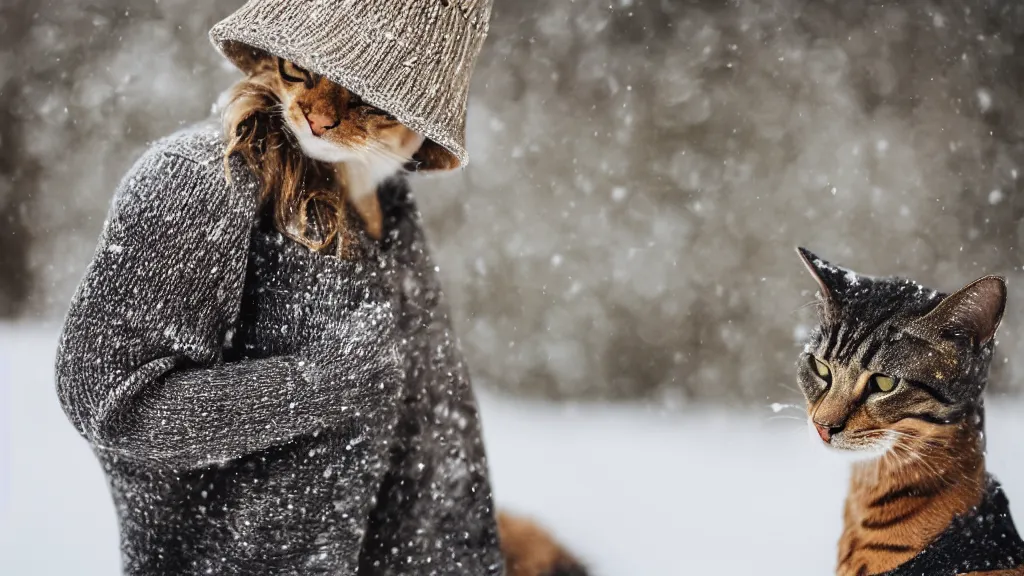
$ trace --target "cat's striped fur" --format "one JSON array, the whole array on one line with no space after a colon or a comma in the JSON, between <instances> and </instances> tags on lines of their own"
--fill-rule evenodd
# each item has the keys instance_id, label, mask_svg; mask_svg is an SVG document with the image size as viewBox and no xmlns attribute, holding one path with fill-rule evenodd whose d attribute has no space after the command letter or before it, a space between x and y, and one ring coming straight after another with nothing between
<instances>
[{"instance_id":1,"label":"cat's striped fur","mask_svg":"<svg viewBox=\"0 0 1024 576\"><path fill-rule=\"evenodd\" d=\"M813 332L799 360L799 382L808 404L809 425L822 442L833 448L868 457L854 465L844 515L844 526L838 552L837 575L864 576L888 573L918 556L948 528L955 518L967 515L981 502L986 490L982 398L994 345L994 336L1005 308L1006 288L1002 278L987 276L948 296L905 279L867 277L832 265L800 248L801 257L819 285L819 326ZM1011 570L986 574L1024 574L1024 567L991 565Z\"/></svg>"}]
</instances>

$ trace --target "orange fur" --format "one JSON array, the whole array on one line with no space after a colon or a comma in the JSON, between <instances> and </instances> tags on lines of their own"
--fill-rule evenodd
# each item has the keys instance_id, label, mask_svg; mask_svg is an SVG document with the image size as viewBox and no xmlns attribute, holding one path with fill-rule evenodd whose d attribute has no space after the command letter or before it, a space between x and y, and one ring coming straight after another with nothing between
<instances>
[{"instance_id":1,"label":"orange fur","mask_svg":"<svg viewBox=\"0 0 1024 576\"><path fill-rule=\"evenodd\" d=\"M353 198L352 202L357 212L360 216L364 224L367 233L371 238L379 240L382 236L383 232L383 215L378 196L374 193L357 198Z\"/></svg>"},{"instance_id":2,"label":"orange fur","mask_svg":"<svg viewBox=\"0 0 1024 576\"><path fill-rule=\"evenodd\" d=\"M546 531L530 520L499 512L497 519L502 553L505 559L507 576L554 576L560 574L577 574L581 576L586 573L578 561L570 554Z\"/></svg>"},{"instance_id":3,"label":"orange fur","mask_svg":"<svg viewBox=\"0 0 1024 576\"><path fill-rule=\"evenodd\" d=\"M955 516L964 514L980 502L985 484L985 465L978 432L971 425L939 426L919 421L908 420L890 428L901 435L890 452L874 461L855 465L845 508L843 533L840 540L837 574L841 576L860 576L886 572L908 561L919 553L949 525ZM870 426L859 413L850 418L848 428Z\"/></svg>"}]
</instances>

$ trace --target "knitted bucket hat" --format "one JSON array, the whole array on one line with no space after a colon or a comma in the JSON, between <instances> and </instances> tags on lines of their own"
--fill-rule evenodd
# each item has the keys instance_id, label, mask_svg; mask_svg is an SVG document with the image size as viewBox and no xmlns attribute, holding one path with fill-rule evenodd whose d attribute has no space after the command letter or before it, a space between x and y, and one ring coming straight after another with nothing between
<instances>
[{"instance_id":1,"label":"knitted bucket hat","mask_svg":"<svg viewBox=\"0 0 1024 576\"><path fill-rule=\"evenodd\" d=\"M220 52L247 73L253 48L291 61L358 94L363 100L387 112L458 160L446 163L455 167L469 162L465 146L465 123L469 83L474 65L487 33L492 0L248 0L245 5L212 28L209 36Z\"/></svg>"}]
</instances>

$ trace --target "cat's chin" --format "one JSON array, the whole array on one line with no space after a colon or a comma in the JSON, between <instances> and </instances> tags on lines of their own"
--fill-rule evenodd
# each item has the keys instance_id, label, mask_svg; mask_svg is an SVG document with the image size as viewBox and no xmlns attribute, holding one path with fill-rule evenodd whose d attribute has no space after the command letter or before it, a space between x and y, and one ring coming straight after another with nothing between
<instances>
[{"instance_id":1,"label":"cat's chin","mask_svg":"<svg viewBox=\"0 0 1024 576\"><path fill-rule=\"evenodd\" d=\"M876 461L888 454L895 444L895 440L886 435L884 439L870 446L851 446L846 444L843 439L842 434L833 439L833 443L824 443L817 433L813 423L809 419L808 424L808 430L812 443L818 446L831 457L836 458L851 464L870 462Z\"/></svg>"}]
</instances>

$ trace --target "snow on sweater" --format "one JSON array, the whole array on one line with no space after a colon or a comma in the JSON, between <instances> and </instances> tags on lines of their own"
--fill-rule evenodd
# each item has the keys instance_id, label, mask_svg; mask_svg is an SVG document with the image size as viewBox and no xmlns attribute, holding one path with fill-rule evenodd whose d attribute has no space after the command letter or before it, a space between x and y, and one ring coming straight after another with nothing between
<instances>
[{"instance_id":1,"label":"snow on sweater","mask_svg":"<svg viewBox=\"0 0 1024 576\"><path fill-rule=\"evenodd\" d=\"M379 191L385 216L385 239L379 243L361 238L362 256L348 261L313 252L276 232L257 214L258 183L239 160L233 159L230 185L223 164L224 145L216 125L208 124L186 130L154 144L120 184L93 260L70 306L57 355L57 389L66 415L92 446L106 473L120 523L124 571L130 575L238 574L485 575L502 573L488 475L475 399L413 201L404 180L394 179Z\"/></svg>"}]
</instances>

